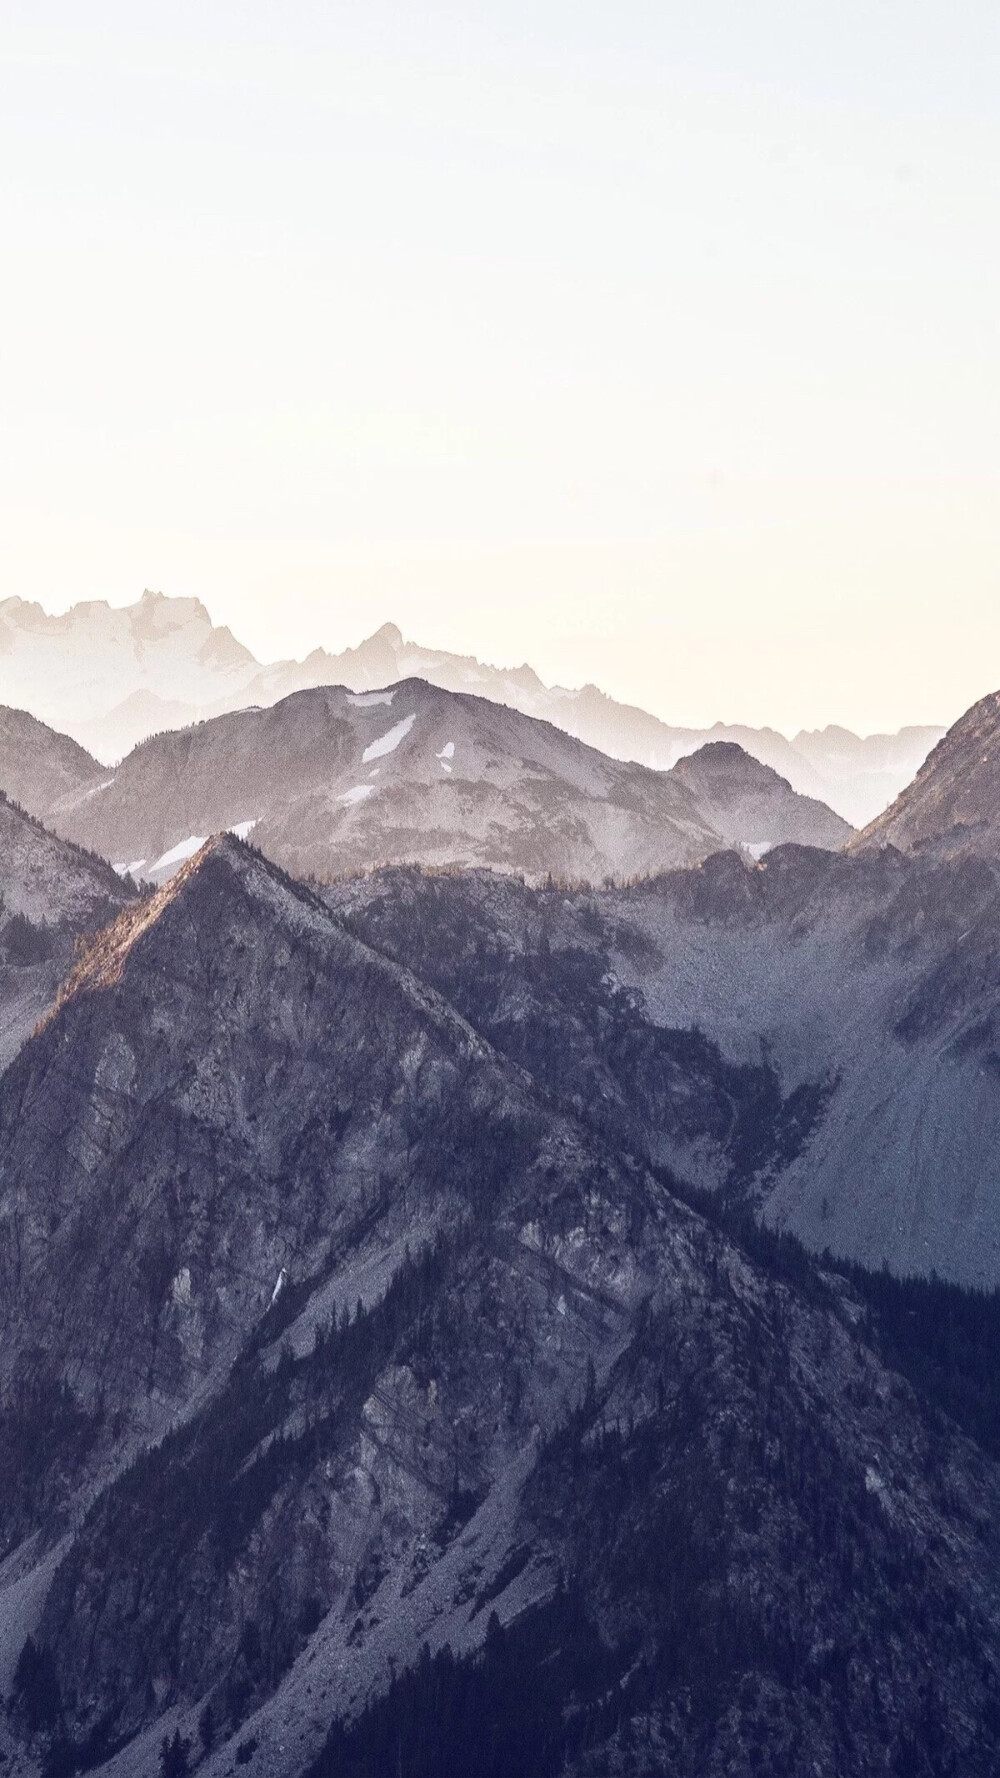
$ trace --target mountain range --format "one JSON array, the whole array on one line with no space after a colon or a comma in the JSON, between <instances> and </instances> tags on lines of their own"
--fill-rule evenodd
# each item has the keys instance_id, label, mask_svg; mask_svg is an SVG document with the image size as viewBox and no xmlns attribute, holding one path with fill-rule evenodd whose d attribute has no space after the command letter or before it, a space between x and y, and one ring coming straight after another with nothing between
<instances>
[{"instance_id":1,"label":"mountain range","mask_svg":"<svg viewBox=\"0 0 1000 1778\"><path fill-rule=\"evenodd\" d=\"M102 601L84 602L55 617L16 597L0 601L0 701L25 706L51 726L74 737L101 761L116 762L150 734L255 704L271 705L294 692L332 684L366 692L417 676L442 689L479 696L549 722L612 757L664 770L708 741L733 741L787 780L798 793L822 800L854 826L864 825L885 808L911 778L943 730L926 727L905 728L896 735L857 736L840 727L798 733L791 741L773 730L719 723L707 731L673 726L644 711L612 699L591 684L577 690L546 686L528 665L509 670L406 641L397 627L387 623L357 647L333 654L318 648L303 660L263 665L224 627L215 626L200 601L147 592L132 607L112 608Z\"/></svg>"},{"instance_id":2,"label":"mountain range","mask_svg":"<svg viewBox=\"0 0 1000 1778\"><path fill-rule=\"evenodd\" d=\"M267 698L146 739L111 768L22 708L0 711L0 1380L0 1761L7 1777L401 1778L783 1778L990 1778L1000 1767L1000 999L1000 875L993 789L1000 766L1000 698L986 699L950 730L887 814L861 831L728 736L658 766L613 757L515 702L411 677L289 689L275 668ZM180 686L199 614L147 599L143 648L151 681L170 657ZM239 646L210 627L201 685L252 670ZM122 686L135 650L131 617L113 614Z\"/></svg>"},{"instance_id":3,"label":"mountain range","mask_svg":"<svg viewBox=\"0 0 1000 1778\"><path fill-rule=\"evenodd\" d=\"M733 852L717 854L700 867L606 893L542 893L480 874L443 878L405 870L332 885L323 893L351 929L426 978L508 1054L603 1132L692 1187L712 1192L795 1234L810 1247L904 1275L933 1273L990 1290L1000 1285L1000 997L990 963L1000 941L1000 897L995 872L971 862L940 866L887 851L853 857L784 845L750 868Z\"/></svg>"},{"instance_id":4,"label":"mountain range","mask_svg":"<svg viewBox=\"0 0 1000 1778\"><path fill-rule=\"evenodd\" d=\"M1000 1750L1000 1480L994 1419L952 1366L929 1371L904 1302L894 1320L884 1283L819 1270L779 1241L726 1234L598 1120L581 1117L427 982L234 838L208 844L156 897L130 906L78 961L51 1013L0 1081L0 1472L3 1746L11 1771L182 1771L342 1774L404 1770L535 1774L803 1772L993 1772ZM560 894L469 876L502 896L534 893L542 919ZM928 1339L959 1301L938 1285ZM581 980L573 949L558 946L552 972Z\"/></svg>"},{"instance_id":5,"label":"mountain range","mask_svg":"<svg viewBox=\"0 0 1000 1778\"><path fill-rule=\"evenodd\" d=\"M329 876L394 860L441 866L480 864L529 875L598 881L695 863L725 845L742 845L756 855L789 836L836 847L853 831L824 805L797 795L784 780L732 744L710 746L666 773L611 759L544 722L491 702L413 681L363 694L327 686L151 738L94 783L95 763L84 759L76 788L58 795L45 812L56 831L101 853L135 877L163 881L214 832L228 829L253 838L267 854L298 876ZM66 738L52 736L52 750L59 757Z\"/></svg>"},{"instance_id":6,"label":"mountain range","mask_svg":"<svg viewBox=\"0 0 1000 1778\"><path fill-rule=\"evenodd\" d=\"M685 787L668 775L609 759L552 727L481 699L456 695L414 680L376 692L356 693L329 687L296 693L273 706L246 710L154 737L134 750L98 792L60 801L51 812L56 829L154 881L189 855L212 833L229 827L249 834L273 858L299 876L330 874L399 858L440 865L479 863L536 874L554 873L591 880L694 862L722 843Z\"/></svg>"}]
</instances>

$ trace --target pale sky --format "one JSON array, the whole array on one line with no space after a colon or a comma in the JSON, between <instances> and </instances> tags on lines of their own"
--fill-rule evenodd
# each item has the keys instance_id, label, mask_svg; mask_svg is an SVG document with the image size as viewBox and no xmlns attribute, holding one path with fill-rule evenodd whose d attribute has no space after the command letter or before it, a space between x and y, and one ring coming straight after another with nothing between
<instances>
[{"instance_id":1,"label":"pale sky","mask_svg":"<svg viewBox=\"0 0 1000 1778\"><path fill-rule=\"evenodd\" d=\"M746 721L791 729L839 720L863 730L950 719L1000 680L1000 302L1000 10L994 0L602 0L496 0L491 5L144 0L0 0L0 588L60 610L81 597L128 603L146 586L198 596L264 659L347 645L390 618L417 639L601 686L677 722Z\"/></svg>"}]
</instances>

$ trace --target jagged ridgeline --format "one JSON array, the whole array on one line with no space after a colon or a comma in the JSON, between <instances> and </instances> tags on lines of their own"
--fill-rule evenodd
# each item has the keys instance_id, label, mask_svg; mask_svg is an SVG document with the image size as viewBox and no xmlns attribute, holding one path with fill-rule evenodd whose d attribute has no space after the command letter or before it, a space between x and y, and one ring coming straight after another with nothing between
<instances>
[{"instance_id":1,"label":"jagged ridgeline","mask_svg":"<svg viewBox=\"0 0 1000 1778\"><path fill-rule=\"evenodd\" d=\"M528 664L505 669L405 639L395 624L384 624L358 646L333 655L318 647L305 660L262 664L196 600L147 591L137 603L117 610L93 599L56 618L16 597L0 600L0 700L26 704L107 762L120 760L137 744L152 735L249 706L269 706L303 689L341 685L363 695L417 676L446 691L473 694L552 724L606 755L664 770L705 743L736 743L806 797L829 804L851 823L871 820L911 778L942 731L930 727L862 738L840 727L798 734L791 740L773 730L717 723L709 730L678 728L641 709L620 703L591 683L578 690L546 686ZM34 720L17 711L16 753L29 760L34 736L23 725ZM780 837L824 843L814 833L784 831ZM6 785L20 801L31 802L17 786ZM95 767L92 783L108 775ZM0 753L5 738L0 716Z\"/></svg>"},{"instance_id":2,"label":"jagged ridgeline","mask_svg":"<svg viewBox=\"0 0 1000 1778\"><path fill-rule=\"evenodd\" d=\"M6 1752L14 1770L69 1773L364 1775L808 1772L992 1774L1000 1755L999 1478L994 1296L830 1266L754 1218L757 1183L808 1155L839 1088L829 1079L790 1085L773 1053L734 1063L713 1033L658 1019L624 964L656 982L657 918L763 926L757 872L717 870L600 897L482 877L397 872L310 892L233 838L216 841L85 949L54 1010L0 1082L0 1521ZM804 890L779 869L772 893L802 913Z\"/></svg>"}]
</instances>

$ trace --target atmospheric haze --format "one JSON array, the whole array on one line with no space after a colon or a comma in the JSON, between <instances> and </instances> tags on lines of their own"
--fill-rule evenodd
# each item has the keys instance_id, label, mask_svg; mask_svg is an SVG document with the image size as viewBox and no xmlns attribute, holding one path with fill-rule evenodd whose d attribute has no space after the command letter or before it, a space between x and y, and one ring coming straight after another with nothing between
<instances>
[{"instance_id":1,"label":"atmospheric haze","mask_svg":"<svg viewBox=\"0 0 1000 1778\"><path fill-rule=\"evenodd\" d=\"M739 4L599 6L550 0L470 8L288 4L6 3L0 23L0 177L8 274L0 292L1 588L59 610L84 597L130 602L145 584L201 597L265 659L355 642L383 619L484 659L531 662L547 680L589 680L678 722L745 721L792 729L835 721L863 730L951 720L996 680L1000 637L997 592L997 11L985 4Z\"/></svg>"}]
</instances>

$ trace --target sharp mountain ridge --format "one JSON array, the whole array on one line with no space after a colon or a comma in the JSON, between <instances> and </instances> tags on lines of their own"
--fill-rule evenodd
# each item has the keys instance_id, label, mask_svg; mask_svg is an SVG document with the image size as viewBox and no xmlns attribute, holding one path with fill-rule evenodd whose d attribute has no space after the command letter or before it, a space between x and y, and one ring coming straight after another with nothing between
<instances>
[{"instance_id":1,"label":"sharp mountain ridge","mask_svg":"<svg viewBox=\"0 0 1000 1778\"><path fill-rule=\"evenodd\" d=\"M1000 693L991 693L968 710L931 751L912 783L903 790L890 807L855 837L855 849L891 845L900 850L942 859L972 855L1000 861Z\"/></svg>"},{"instance_id":2,"label":"sharp mountain ridge","mask_svg":"<svg viewBox=\"0 0 1000 1778\"><path fill-rule=\"evenodd\" d=\"M682 728L609 696L590 683L578 689L545 685L529 665L508 669L406 640L396 625L386 624L356 647L333 653L317 647L305 660L262 665L225 627L215 626L201 601L146 591L134 605L114 610L103 601L86 601L53 618L36 605L13 597L0 602L0 700L27 704L40 718L67 731L104 762L116 762L151 734L255 704L269 705L303 689L339 684L364 692L417 676L453 692L474 694L548 721L613 757L665 770L707 741L734 741L789 780L798 793L823 800L853 825L869 821L910 780L941 729L912 727L893 735L857 736L839 727L801 733L790 740L773 729L718 723L711 729Z\"/></svg>"},{"instance_id":3,"label":"sharp mountain ridge","mask_svg":"<svg viewBox=\"0 0 1000 1778\"><path fill-rule=\"evenodd\" d=\"M892 848L847 855L787 844L750 868L731 850L690 869L607 893L531 889L476 873L453 879L405 870L333 884L323 893L353 930L436 984L481 1030L584 1118L693 1186L745 1203L768 1222L795 1232L809 1247L905 1275L937 1275L986 1289L1000 1286L1000 1011L994 959L1000 946L1000 892L996 874L984 861L906 857Z\"/></svg>"},{"instance_id":4,"label":"sharp mountain ridge","mask_svg":"<svg viewBox=\"0 0 1000 1778\"><path fill-rule=\"evenodd\" d=\"M405 858L435 865L480 864L503 870L594 880L694 862L723 843L682 782L666 774L607 758L548 724L480 698L446 692L416 679L360 695L335 686L300 692L273 706L245 710L151 739L131 753L97 794L64 798L51 813L57 830L100 851L120 867L159 881L195 850L206 836L226 828L254 836L255 843L296 876L323 876Z\"/></svg>"},{"instance_id":5,"label":"sharp mountain ridge","mask_svg":"<svg viewBox=\"0 0 1000 1778\"><path fill-rule=\"evenodd\" d=\"M480 1717L494 1747L488 1768L450 1709L436 1712L447 1770L579 1775L668 1769L684 1778L825 1770L987 1776L1000 1752L1000 1468L896 1369L853 1286L762 1239L752 1251L713 1226L614 1136L583 1119L411 969L238 840L206 845L156 897L124 915L83 960L54 1013L0 1080L0 1617L9 1707L0 1728L11 1773L148 1772L164 1742L208 1777L385 1771L378 1716L405 1670L419 1710L477 1675L508 1674L506 1715ZM554 909L555 893L472 876L482 894ZM585 933L596 899L564 897L566 915ZM510 1698L509 1678L526 1666L546 1680ZM716 862L688 892L723 895Z\"/></svg>"}]
</instances>

